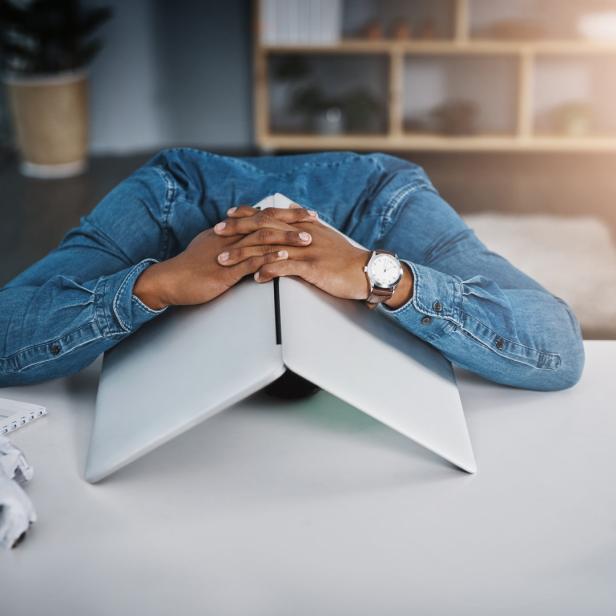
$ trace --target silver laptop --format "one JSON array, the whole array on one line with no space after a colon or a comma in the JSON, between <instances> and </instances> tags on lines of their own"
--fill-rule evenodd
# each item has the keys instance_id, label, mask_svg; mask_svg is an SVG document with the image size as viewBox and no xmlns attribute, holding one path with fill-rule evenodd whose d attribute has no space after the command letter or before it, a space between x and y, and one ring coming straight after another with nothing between
<instances>
[{"instance_id":1,"label":"silver laptop","mask_svg":"<svg viewBox=\"0 0 616 616\"><path fill-rule=\"evenodd\" d=\"M441 354L377 311L369 311L358 302L336 299L297 279L288 277L260 285L248 279L204 306L171 309L105 354L96 403L96 413L84 478L92 483L100 480L183 432L274 382L288 369L471 473L477 470L452 366ZM291 201L278 193L259 203L257 207L288 207Z\"/></svg>"}]
</instances>

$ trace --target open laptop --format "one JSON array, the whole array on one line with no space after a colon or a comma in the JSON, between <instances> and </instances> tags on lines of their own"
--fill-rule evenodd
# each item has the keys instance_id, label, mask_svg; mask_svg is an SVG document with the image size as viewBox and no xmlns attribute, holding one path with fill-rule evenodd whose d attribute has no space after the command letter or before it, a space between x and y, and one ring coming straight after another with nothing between
<instances>
[{"instance_id":1,"label":"open laptop","mask_svg":"<svg viewBox=\"0 0 616 616\"><path fill-rule=\"evenodd\" d=\"M288 369L422 445L466 471L476 472L476 466L452 366L441 354L377 311L370 311L358 302L336 299L298 279L288 277L260 285L248 279L206 305L171 309L105 354L96 403L96 412L85 474L86 481L97 482L197 424L271 384ZM287 207L292 202L278 193L259 203L257 207Z\"/></svg>"}]
</instances>

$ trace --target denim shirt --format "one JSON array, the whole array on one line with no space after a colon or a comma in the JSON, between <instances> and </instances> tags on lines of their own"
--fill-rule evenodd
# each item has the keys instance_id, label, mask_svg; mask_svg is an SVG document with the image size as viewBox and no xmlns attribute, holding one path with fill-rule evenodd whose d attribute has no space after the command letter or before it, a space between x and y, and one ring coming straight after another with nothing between
<instances>
[{"instance_id":1,"label":"denim shirt","mask_svg":"<svg viewBox=\"0 0 616 616\"><path fill-rule=\"evenodd\" d=\"M277 191L316 211L321 218L365 246L393 250L413 270L414 286L410 300L398 309L378 308L405 330L439 349L449 360L488 379L508 385L541 390L553 390L572 386L579 379L585 359L579 324L569 307L503 258L488 249L437 192L424 171L416 165L384 154L327 153L278 157L232 158L187 148L164 150L113 190L65 236L59 246L0 290L0 386L32 383L74 373L162 312L150 309L133 294L134 281L151 264L180 253L198 233L225 218L226 210L233 205L252 204Z\"/></svg>"}]
</instances>

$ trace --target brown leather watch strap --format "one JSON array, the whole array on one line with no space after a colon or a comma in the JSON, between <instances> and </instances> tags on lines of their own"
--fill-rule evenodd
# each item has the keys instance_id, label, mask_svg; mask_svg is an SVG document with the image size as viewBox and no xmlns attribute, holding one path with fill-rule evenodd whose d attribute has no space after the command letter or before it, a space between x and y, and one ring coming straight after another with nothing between
<instances>
[{"instance_id":1,"label":"brown leather watch strap","mask_svg":"<svg viewBox=\"0 0 616 616\"><path fill-rule=\"evenodd\" d=\"M374 309L380 303L386 302L388 300L393 296L394 289L384 289L386 288L373 287L370 291L369 297L365 300L367 305L369 309Z\"/></svg>"}]
</instances>

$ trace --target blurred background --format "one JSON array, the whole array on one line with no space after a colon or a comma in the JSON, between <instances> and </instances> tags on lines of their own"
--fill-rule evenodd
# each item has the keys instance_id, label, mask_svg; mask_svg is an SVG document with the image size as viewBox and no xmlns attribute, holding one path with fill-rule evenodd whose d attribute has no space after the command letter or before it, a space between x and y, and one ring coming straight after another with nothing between
<instances>
[{"instance_id":1,"label":"blurred background","mask_svg":"<svg viewBox=\"0 0 616 616\"><path fill-rule=\"evenodd\" d=\"M422 164L439 190L491 249L504 255L575 307L587 338L616 338L616 0L213 0L47 1L0 0L0 59L3 77L0 93L0 286L51 249L112 187L163 147L187 145L234 155L278 154L326 150L384 151Z\"/></svg>"}]
</instances>

